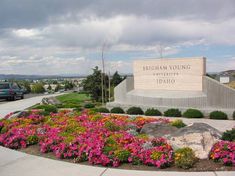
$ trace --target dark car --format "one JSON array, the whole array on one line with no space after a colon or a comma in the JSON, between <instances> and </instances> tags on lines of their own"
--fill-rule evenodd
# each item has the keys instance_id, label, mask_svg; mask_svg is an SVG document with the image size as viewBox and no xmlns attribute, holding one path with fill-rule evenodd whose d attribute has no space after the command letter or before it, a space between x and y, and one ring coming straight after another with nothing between
<instances>
[{"instance_id":1,"label":"dark car","mask_svg":"<svg viewBox=\"0 0 235 176\"><path fill-rule=\"evenodd\" d=\"M17 100L15 99L19 98L23 99L24 97L24 93L20 86L16 83L12 82L14 83L6 82L0 82L0 99L13 100Z\"/></svg>"}]
</instances>

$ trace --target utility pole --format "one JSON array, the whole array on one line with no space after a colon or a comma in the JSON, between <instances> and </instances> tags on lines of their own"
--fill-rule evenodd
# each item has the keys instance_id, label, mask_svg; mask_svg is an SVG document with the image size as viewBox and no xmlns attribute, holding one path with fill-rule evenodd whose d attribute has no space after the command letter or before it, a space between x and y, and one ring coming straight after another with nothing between
<instances>
[{"instance_id":1,"label":"utility pole","mask_svg":"<svg viewBox=\"0 0 235 176\"><path fill-rule=\"evenodd\" d=\"M111 81L110 70L109 73L109 103L111 100Z\"/></svg>"},{"instance_id":2,"label":"utility pole","mask_svg":"<svg viewBox=\"0 0 235 176\"><path fill-rule=\"evenodd\" d=\"M162 44L160 42L158 50L161 60L163 57L163 52L164 48Z\"/></svg>"},{"instance_id":3,"label":"utility pole","mask_svg":"<svg viewBox=\"0 0 235 176\"><path fill-rule=\"evenodd\" d=\"M105 71L104 60L104 53L105 43L104 41L102 48L102 64L101 79L101 84L102 98L102 105L104 105L104 75Z\"/></svg>"}]
</instances>

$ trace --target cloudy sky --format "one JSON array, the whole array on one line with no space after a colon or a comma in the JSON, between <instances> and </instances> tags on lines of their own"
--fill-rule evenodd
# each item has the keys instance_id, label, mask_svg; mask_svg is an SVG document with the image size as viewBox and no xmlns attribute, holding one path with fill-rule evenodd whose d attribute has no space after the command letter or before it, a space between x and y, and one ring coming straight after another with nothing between
<instances>
[{"instance_id":1,"label":"cloudy sky","mask_svg":"<svg viewBox=\"0 0 235 176\"><path fill-rule=\"evenodd\" d=\"M36 0L0 0L0 73L11 74L85 74L91 73L91 68L101 63L101 49L104 45L104 55L106 66L106 70L118 70L122 73L132 73L132 60L143 58L159 58L161 51L164 58L204 56L207 57L207 71L212 72L231 69L235 69L235 0Z\"/></svg>"}]
</instances>

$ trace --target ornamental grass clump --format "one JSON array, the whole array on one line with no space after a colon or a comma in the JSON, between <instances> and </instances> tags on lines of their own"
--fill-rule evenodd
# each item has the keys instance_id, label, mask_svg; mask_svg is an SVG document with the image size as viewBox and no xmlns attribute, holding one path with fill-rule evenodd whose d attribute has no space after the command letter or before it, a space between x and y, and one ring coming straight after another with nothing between
<instances>
[{"instance_id":1,"label":"ornamental grass clump","mask_svg":"<svg viewBox=\"0 0 235 176\"><path fill-rule=\"evenodd\" d=\"M196 158L195 154L192 149L188 147L184 147L184 148L177 149L174 154L175 164L177 167L185 169L189 169L189 168L193 167L193 165L197 162L197 158Z\"/></svg>"},{"instance_id":2,"label":"ornamental grass clump","mask_svg":"<svg viewBox=\"0 0 235 176\"><path fill-rule=\"evenodd\" d=\"M182 128L186 126L185 122L184 124L182 120L178 119L173 121L170 123L173 127L174 126L178 128Z\"/></svg>"},{"instance_id":3,"label":"ornamental grass clump","mask_svg":"<svg viewBox=\"0 0 235 176\"><path fill-rule=\"evenodd\" d=\"M27 137L26 141L27 145L33 145L38 143L39 139L37 135L31 135Z\"/></svg>"},{"instance_id":4,"label":"ornamental grass clump","mask_svg":"<svg viewBox=\"0 0 235 176\"><path fill-rule=\"evenodd\" d=\"M109 130L110 131L115 132L113 131L118 131L122 128L121 127L117 125L113 122L109 121L108 121L106 122L105 123L105 128Z\"/></svg>"},{"instance_id":5,"label":"ornamental grass clump","mask_svg":"<svg viewBox=\"0 0 235 176\"><path fill-rule=\"evenodd\" d=\"M91 121L97 121L102 119L104 117L100 114L95 114L97 115L93 115L91 118Z\"/></svg>"},{"instance_id":6,"label":"ornamental grass clump","mask_svg":"<svg viewBox=\"0 0 235 176\"><path fill-rule=\"evenodd\" d=\"M128 159L131 154L132 153L128 150L117 150L114 152L114 156L118 158L117 159L121 162L128 162Z\"/></svg>"}]
</instances>

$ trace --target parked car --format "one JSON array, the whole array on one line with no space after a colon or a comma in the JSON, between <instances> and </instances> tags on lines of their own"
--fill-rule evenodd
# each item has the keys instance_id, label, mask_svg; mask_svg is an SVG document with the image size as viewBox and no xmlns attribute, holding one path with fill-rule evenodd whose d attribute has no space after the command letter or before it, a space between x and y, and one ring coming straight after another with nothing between
<instances>
[{"instance_id":1,"label":"parked car","mask_svg":"<svg viewBox=\"0 0 235 176\"><path fill-rule=\"evenodd\" d=\"M1 99L12 100L17 100L15 99L19 98L23 99L24 97L24 92L18 84L13 82L12 83L10 82L0 82L0 97Z\"/></svg>"}]
</instances>

